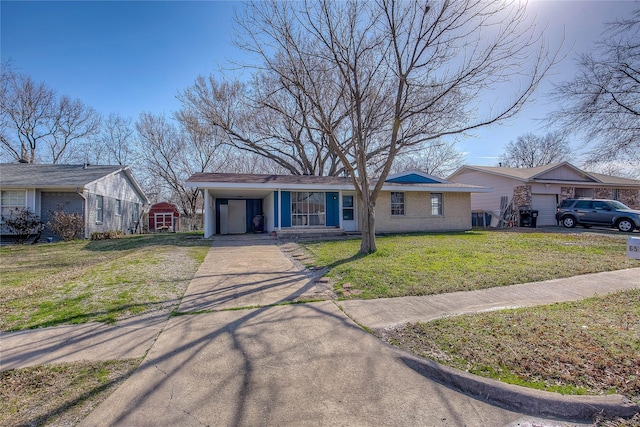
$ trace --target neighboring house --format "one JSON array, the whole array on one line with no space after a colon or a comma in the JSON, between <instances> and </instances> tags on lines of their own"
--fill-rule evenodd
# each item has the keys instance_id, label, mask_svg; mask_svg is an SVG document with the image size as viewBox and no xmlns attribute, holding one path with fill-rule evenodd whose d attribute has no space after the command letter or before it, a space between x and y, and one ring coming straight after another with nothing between
<instances>
[{"instance_id":1,"label":"neighboring house","mask_svg":"<svg viewBox=\"0 0 640 427\"><path fill-rule=\"evenodd\" d=\"M140 220L144 210L149 202L129 167L122 166L62 165L13 163L0 165L0 203L3 217L15 208L26 208L40 216L43 223L47 223L51 218L52 213L61 208L67 213L78 213L84 217L84 237L89 238L93 232L118 231L129 233L140 231ZM52 232L47 227L43 232L42 237L53 236Z\"/></svg>"},{"instance_id":2,"label":"neighboring house","mask_svg":"<svg viewBox=\"0 0 640 427\"><path fill-rule=\"evenodd\" d=\"M252 232L272 232L293 233L308 230L336 230L348 232L359 232L358 216L361 210L351 178L337 177L196 173L187 180L187 186L202 189L204 196L204 233L206 238L216 234L234 234ZM410 171L388 177L377 200L376 211L376 230L381 233L402 232L467 230L471 228L470 194L489 190L475 185L458 184L434 177L419 171Z\"/></svg>"},{"instance_id":3,"label":"neighboring house","mask_svg":"<svg viewBox=\"0 0 640 427\"><path fill-rule=\"evenodd\" d=\"M635 209L640 209L640 181L584 171L566 162L562 162L534 168L518 168L475 166L463 166L447 178L458 182L478 185L491 188L490 192L471 195L471 210L493 212L501 209L501 198L506 196L516 214L520 207L525 206L538 211L537 226L556 225L555 213L558 203L565 199L583 197L609 199L615 199Z\"/></svg>"},{"instance_id":4,"label":"neighboring house","mask_svg":"<svg viewBox=\"0 0 640 427\"><path fill-rule=\"evenodd\" d=\"M176 206L176 205L166 202L161 202L155 204L150 207L148 217L148 229L150 232L163 231L171 231L175 232L180 230L180 214Z\"/></svg>"}]
</instances>

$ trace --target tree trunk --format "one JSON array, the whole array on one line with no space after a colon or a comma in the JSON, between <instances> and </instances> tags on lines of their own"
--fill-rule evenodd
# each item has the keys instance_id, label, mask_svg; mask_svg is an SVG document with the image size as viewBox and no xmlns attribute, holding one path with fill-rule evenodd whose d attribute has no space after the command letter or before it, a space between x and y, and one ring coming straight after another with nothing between
<instances>
[{"instance_id":1,"label":"tree trunk","mask_svg":"<svg viewBox=\"0 0 640 427\"><path fill-rule=\"evenodd\" d=\"M363 191L362 197L367 200L363 200L361 204L364 208L360 214L360 222L362 234L360 253L363 254L368 254L376 252L377 248L375 234L375 200L372 199L368 191Z\"/></svg>"}]
</instances>

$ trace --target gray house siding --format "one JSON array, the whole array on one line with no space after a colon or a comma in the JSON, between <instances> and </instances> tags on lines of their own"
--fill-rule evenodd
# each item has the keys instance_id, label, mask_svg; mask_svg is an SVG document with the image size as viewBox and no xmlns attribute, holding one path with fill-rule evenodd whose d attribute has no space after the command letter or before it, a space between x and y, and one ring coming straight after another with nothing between
<instances>
[{"instance_id":1,"label":"gray house siding","mask_svg":"<svg viewBox=\"0 0 640 427\"><path fill-rule=\"evenodd\" d=\"M25 192L25 207L38 214L45 224L52 219L52 212L62 207L65 212L82 214L84 221L84 237L89 238L93 232L120 231L126 233L139 232L140 217L149 202L128 166L57 165L31 164L1 164L0 185L1 190L17 190ZM103 197L102 218L98 221L96 215L96 201L99 195ZM41 237L55 237L50 229L46 229Z\"/></svg>"},{"instance_id":2,"label":"gray house siding","mask_svg":"<svg viewBox=\"0 0 640 427\"><path fill-rule=\"evenodd\" d=\"M131 233L137 231L139 220L136 216L141 212L141 207L140 203L115 198L102 195L103 200L102 213L102 221L98 221L98 217L97 201L99 194L85 193L87 198L87 229L84 234L88 239L95 232L120 231L126 233ZM117 213L117 200L120 200L120 214Z\"/></svg>"},{"instance_id":3,"label":"gray house siding","mask_svg":"<svg viewBox=\"0 0 640 427\"><path fill-rule=\"evenodd\" d=\"M45 224L45 228L42 233L41 238L53 237L57 237L46 224L53 218L53 212L57 211L61 209L66 213L76 213L82 215L84 218L84 200L77 192L46 192L44 191L40 193L41 209L41 221Z\"/></svg>"}]
</instances>

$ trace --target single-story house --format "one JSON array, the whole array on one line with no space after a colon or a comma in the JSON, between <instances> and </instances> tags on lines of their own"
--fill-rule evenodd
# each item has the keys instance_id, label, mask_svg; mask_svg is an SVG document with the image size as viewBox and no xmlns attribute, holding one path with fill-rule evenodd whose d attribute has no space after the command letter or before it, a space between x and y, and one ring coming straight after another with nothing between
<instances>
[{"instance_id":1,"label":"single-story house","mask_svg":"<svg viewBox=\"0 0 640 427\"><path fill-rule=\"evenodd\" d=\"M175 232L180 230L180 214L175 204L173 204L166 202L162 202L151 205L148 215L148 229L150 232L163 231L171 231Z\"/></svg>"},{"instance_id":2,"label":"single-story house","mask_svg":"<svg viewBox=\"0 0 640 427\"><path fill-rule=\"evenodd\" d=\"M215 234L235 234L251 232L292 232L308 230L330 229L348 232L358 232L360 227L358 220L360 208L351 178L301 175L268 175L213 173L196 173L187 180L186 186L200 188L204 195L204 236L209 237ZM408 171L388 177L377 200L376 211L376 231L384 233L401 232L467 230L471 228L470 193L489 191L488 189L473 185L456 183L434 177L419 171Z\"/></svg>"},{"instance_id":3,"label":"single-story house","mask_svg":"<svg viewBox=\"0 0 640 427\"><path fill-rule=\"evenodd\" d=\"M537 226L557 225L555 217L557 205L564 199L581 197L590 198L615 199L635 209L640 209L640 181L584 171L567 162L561 162L533 168L520 168L477 166L466 165L460 168L447 178L456 182L472 184L491 188L490 192L471 194L471 210L492 212L501 209L501 199L506 196L513 210L517 214L522 206L538 211Z\"/></svg>"},{"instance_id":4,"label":"single-story house","mask_svg":"<svg viewBox=\"0 0 640 427\"><path fill-rule=\"evenodd\" d=\"M84 237L89 238L93 232L118 231L129 233L140 231L140 222L144 209L150 203L128 166L66 165L13 163L0 165L0 205L3 217L12 210L25 208L38 215L45 224L51 219L53 213L61 208L66 213L78 213L84 217ZM41 237L55 237L49 228L45 228Z\"/></svg>"}]
</instances>

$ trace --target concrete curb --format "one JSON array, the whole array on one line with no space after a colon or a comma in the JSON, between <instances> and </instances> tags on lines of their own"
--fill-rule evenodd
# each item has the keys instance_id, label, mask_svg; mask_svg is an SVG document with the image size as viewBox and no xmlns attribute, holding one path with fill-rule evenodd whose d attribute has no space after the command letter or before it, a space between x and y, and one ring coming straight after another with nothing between
<instances>
[{"instance_id":1,"label":"concrete curb","mask_svg":"<svg viewBox=\"0 0 640 427\"><path fill-rule=\"evenodd\" d=\"M458 370L438 363L428 359L421 358L403 350L397 349L400 354L400 359L410 368L421 374L439 382L507 409L530 415L552 417L573 420L593 420L598 413L614 417L629 418L640 412L640 407L624 396L618 395L594 396L565 395L522 387L479 376Z\"/></svg>"}]
</instances>

